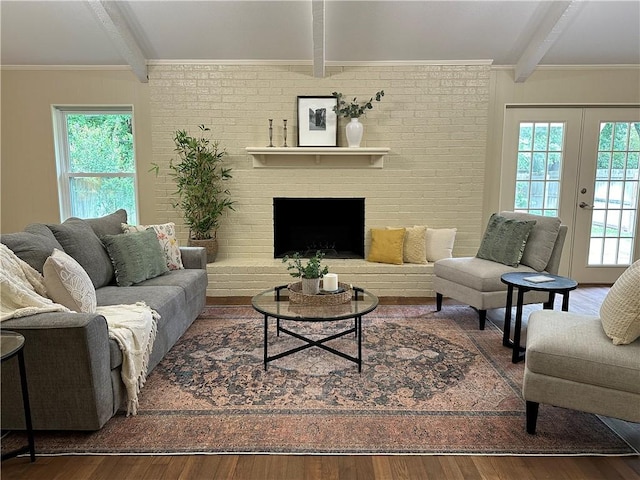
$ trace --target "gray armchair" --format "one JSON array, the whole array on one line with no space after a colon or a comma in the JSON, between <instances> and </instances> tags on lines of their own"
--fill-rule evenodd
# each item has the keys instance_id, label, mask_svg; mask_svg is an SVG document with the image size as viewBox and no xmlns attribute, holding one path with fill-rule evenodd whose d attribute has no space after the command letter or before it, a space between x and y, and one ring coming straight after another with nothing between
<instances>
[{"instance_id":1,"label":"gray armchair","mask_svg":"<svg viewBox=\"0 0 640 480\"><path fill-rule=\"evenodd\" d=\"M501 282L502 274L512 272L543 272L557 274L567 230L566 226L560 224L560 218L550 217L514 212L500 212L501 216L518 220L537 220L528 238L520 264L514 267L476 257L468 257L448 258L436 261L434 267L434 289L436 293L436 310L441 311L443 297L449 297L464 303L476 309L479 315L479 328L484 331L487 310L505 307L507 286ZM547 292L530 291L525 294L524 303L529 304L554 302ZM514 297L513 304L517 301Z\"/></svg>"}]
</instances>

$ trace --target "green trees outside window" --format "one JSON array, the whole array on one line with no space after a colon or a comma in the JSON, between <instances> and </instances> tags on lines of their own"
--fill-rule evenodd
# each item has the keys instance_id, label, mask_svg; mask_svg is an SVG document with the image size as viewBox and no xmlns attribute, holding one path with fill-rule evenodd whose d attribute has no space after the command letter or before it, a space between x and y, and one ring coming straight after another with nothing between
<instances>
[{"instance_id":1,"label":"green trees outside window","mask_svg":"<svg viewBox=\"0 0 640 480\"><path fill-rule=\"evenodd\" d=\"M100 217L121 208L127 209L128 217L134 221L137 217L136 172L134 149L134 137L132 125L132 113L123 109L113 110L71 109L57 108L55 113L57 132L57 160L58 166L61 215L63 219L72 216L83 218Z\"/></svg>"}]
</instances>

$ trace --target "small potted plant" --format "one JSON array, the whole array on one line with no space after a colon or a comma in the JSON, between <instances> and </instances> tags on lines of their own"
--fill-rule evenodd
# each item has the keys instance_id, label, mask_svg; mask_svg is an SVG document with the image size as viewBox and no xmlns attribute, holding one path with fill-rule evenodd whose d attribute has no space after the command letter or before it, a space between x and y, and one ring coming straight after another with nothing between
<instances>
[{"instance_id":1,"label":"small potted plant","mask_svg":"<svg viewBox=\"0 0 640 480\"><path fill-rule=\"evenodd\" d=\"M371 97L367 102L358 102L355 96L351 102L346 101L343 94L338 92L331 93L337 100L337 104L332 110L339 116L352 119L346 126L345 129L348 145L350 147L359 147L363 133L363 126L359 121L359 117L363 115L368 109L372 109L374 99L379 102L384 95L384 90L376 92L375 97Z\"/></svg>"},{"instance_id":2,"label":"small potted plant","mask_svg":"<svg viewBox=\"0 0 640 480\"><path fill-rule=\"evenodd\" d=\"M283 259L283 263L289 262L287 269L292 277L297 278L301 278L302 286L302 293L308 295L315 295L319 293L320 280L324 275L328 273L328 267L321 264L324 254L319 250L310 258L304 266L299 252L294 253L290 258L287 254Z\"/></svg>"}]
</instances>

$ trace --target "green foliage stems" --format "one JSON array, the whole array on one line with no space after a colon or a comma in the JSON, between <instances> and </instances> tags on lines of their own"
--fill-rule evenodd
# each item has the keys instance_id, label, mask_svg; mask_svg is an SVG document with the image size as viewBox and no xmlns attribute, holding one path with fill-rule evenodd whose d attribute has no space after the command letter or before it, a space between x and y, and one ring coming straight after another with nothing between
<instances>
[{"instance_id":1,"label":"green foliage stems","mask_svg":"<svg viewBox=\"0 0 640 480\"><path fill-rule=\"evenodd\" d=\"M220 141L212 141L205 137L198 138L188 135L186 131L180 130L175 133L174 141L179 161L171 160L169 166L177 187L176 194L180 197L180 201L173 204L174 208L179 207L183 210L185 222L189 227L193 239L199 240L215 238L215 231L218 227L221 215L227 209L235 210L232 205L236 202L229 200L230 191L222 185L225 180L232 178L231 169L223 166L224 158L228 153L220 146ZM211 130L203 125L199 125L200 131L205 132Z\"/></svg>"},{"instance_id":2,"label":"green foliage stems","mask_svg":"<svg viewBox=\"0 0 640 480\"><path fill-rule=\"evenodd\" d=\"M290 262L287 269L292 277L298 278L300 277L310 279L321 278L328 273L328 267L326 266L322 267L321 262L325 254L318 250L313 257L309 259L306 265L302 264L300 253L296 252L290 257L286 254L282 261L284 263Z\"/></svg>"},{"instance_id":3,"label":"green foliage stems","mask_svg":"<svg viewBox=\"0 0 640 480\"><path fill-rule=\"evenodd\" d=\"M374 101L374 97L370 98L366 103L358 103L356 97L348 104L344 99L344 94L337 92L333 92L332 96L337 97L338 104L332 109L338 116L342 116L346 118L358 118L364 114L367 109L372 109L373 107L372 102ZM384 95L384 91L382 90L375 94L375 101L379 102Z\"/></svg>"}]
</instances>

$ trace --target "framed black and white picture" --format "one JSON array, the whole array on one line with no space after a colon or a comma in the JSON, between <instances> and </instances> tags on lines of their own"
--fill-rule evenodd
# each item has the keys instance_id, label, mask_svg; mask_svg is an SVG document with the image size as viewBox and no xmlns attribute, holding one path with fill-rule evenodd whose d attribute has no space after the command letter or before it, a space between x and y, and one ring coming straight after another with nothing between
<instances>
[{"instance_id":1,"label":"framed black and white picture","mask_svg":"<svg viewBox=\"0 0 640 480\"><path fill-rule=\"evenodd\" d=\"M333 109L337 104L337 99L332 96L297 96L298 103L297 107L298 115L298 140L297 145L300 147L337 147L337 116Z\"/></svg>"}]
</instances>

